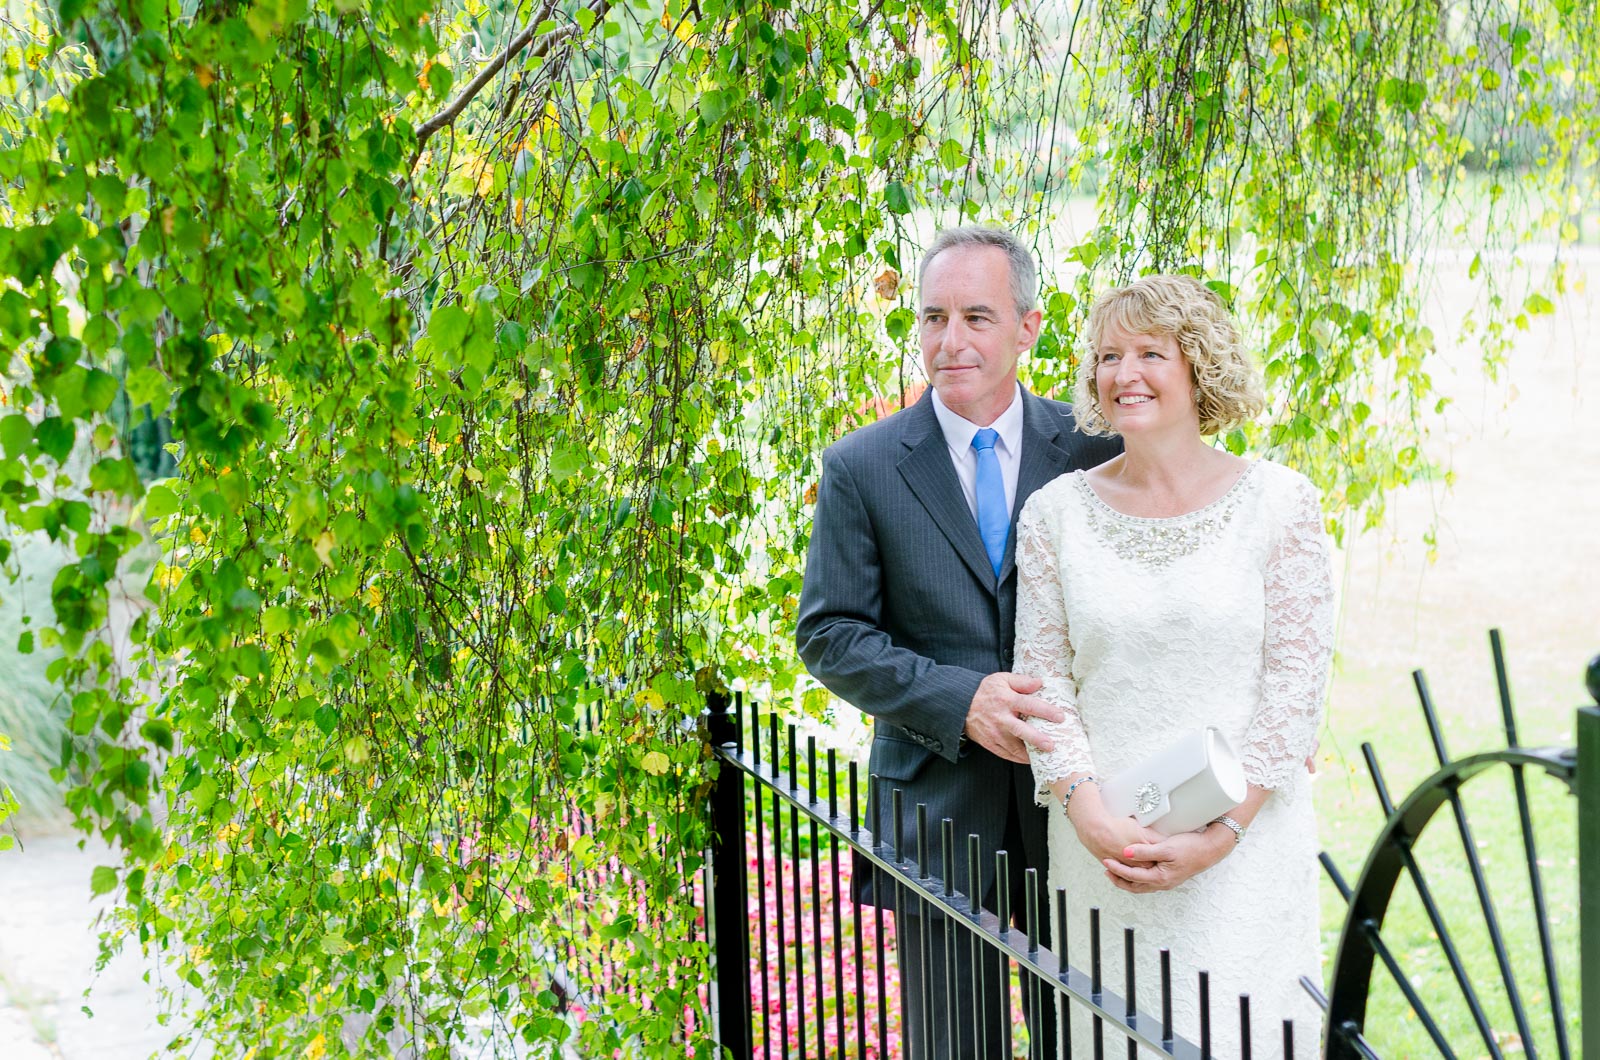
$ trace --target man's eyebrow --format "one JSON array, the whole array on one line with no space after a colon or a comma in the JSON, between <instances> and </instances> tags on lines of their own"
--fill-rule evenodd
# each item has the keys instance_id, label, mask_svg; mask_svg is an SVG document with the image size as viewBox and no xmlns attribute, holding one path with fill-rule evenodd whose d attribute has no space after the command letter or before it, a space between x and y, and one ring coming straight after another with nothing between
<instances>
[{"instance_id":1,"label":"man's eyebrow","mask_svg":"<svg viewBox=\"0 0 1600 1060\"><path fill-rule=\"evenodd\" d=\"M979 315L998 316L998 310L986 304L977 304L967 306L963 308L963 313L969 315Z\"/></svg>"},{"instance_id":2,"label":"man's eyebrow","mask_svg":"<svg viewBox=\"0 0 1600 1060\"><path fill-rule=\"evenodd\" d=\"M997 316L999 311L986 304L976 304L962 307L961 311L963 315L982 315ZM924 305L921 310L922 314L935 313L948 313L944 306L930 303Z\"/></svg>"}]
</instances>

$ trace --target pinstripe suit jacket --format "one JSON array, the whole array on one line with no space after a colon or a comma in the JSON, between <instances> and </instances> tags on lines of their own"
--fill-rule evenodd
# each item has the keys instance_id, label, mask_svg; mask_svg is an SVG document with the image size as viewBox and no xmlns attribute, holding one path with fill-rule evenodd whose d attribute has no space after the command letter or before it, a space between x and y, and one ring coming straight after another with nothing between
<instances>
[{"instance_id":1,"label":"pinstripe suit jacket","mask_svg":"<svg viewBox=\"0 0 1600 1060\"><path fill-rule=\"evenodd\" d=\"M1012 528L999 576L995 575L951 461L929 392L911 408L852 433L825 451L797 625L797 647L807 669L835 694L876 718L870 768L887 786L904 789L904 835L914 845L916 804L926 804L936 845L940 818L954 817L960 851L969 832L979 834L983 848L981 896L992 902L993 852L1004 844L1008 823L1024 849L1010 849L1015 882L1030 863L1043 872L1047 863L1044 814L1034 806L1031 770L961 740L967 710L983 677L1012 667L1016 589L1014 546L1016 516L1031 493L1066 471L1095 466L1121 450L1120 441L1075 432L1071 406L1023 392L1024 425ZM892 839L888 808L869 801L869 828ZM869 873L857 871L857 898L872 903ZM956 887L969 894L964 852L957 860Z\"/></svg>"}]
</instances>

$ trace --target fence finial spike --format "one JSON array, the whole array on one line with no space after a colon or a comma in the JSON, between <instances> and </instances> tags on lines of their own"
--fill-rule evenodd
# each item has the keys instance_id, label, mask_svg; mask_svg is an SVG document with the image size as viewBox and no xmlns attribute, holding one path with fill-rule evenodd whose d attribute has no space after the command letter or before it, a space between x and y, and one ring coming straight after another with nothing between
<instances>
[{"instance_id":1,"label":"fence finial spike","mask_svg":"<svg viewBox=\"0 0 1600 1060\"><path fill-rule=\"evenodd\" d=\"M1382 811L1386 817L1394 812L1395 805L1389 794L1386 783L1378 763L1375 749L1370 742L1364 742L1361 747Z\"/></svg>"},{"instance_id":2,"label":"fence finial spike","mask_svg":"<svg viewBox=\"0 0 1600 1060\"><path fill-rule=\"evenodd\" d=\"M1351 901L1353 891L1337 867L1330 854L1324 851L1319 853L1318 859L1331 881L1347 904Z\"/></svg>"},{"instance_id":3,"label":"fence finial spike","mask_svg":"<svg viewBox=\"0 0 1600 1060\"><path fill-rule=\"evenodd\" d=\"M1501 631L1497 628L1491 628L1489 632L1490 642L1495 672L1497 688L1507 746L1511 748L1519 746L1515 717L1513 710Z\"/></svg>"},{"instance_id":4,"label":"fence finial spike","mask_svg":"<svg viewBox=\"0 0 1600 1060\"><path fill-rule=\"evenodd\" d=\"M1421 669L1413 670L1412 676L1436 758L1441 768L1449 764L1450 759L1445 746L1442 731L1438 717L1424 673Z\"/></svg>"},{"instance_id":5,"label":"fence finial spike","mask_svg":"<svg viewBox=\"0 0 1600 1060\"><path fill-rule=\"evenodd\" d=\"M1600 706L1600 654L1597 654L1589 660L1586 670L1586 687L1589 694L1596 704Z\"/></svg>"}]
</instances>

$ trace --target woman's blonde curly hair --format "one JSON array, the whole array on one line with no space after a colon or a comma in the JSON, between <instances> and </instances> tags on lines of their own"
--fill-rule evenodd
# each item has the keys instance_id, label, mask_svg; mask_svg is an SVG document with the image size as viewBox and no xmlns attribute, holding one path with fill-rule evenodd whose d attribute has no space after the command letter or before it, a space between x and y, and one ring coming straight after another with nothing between
<instances>
[{"instance_id":1,"label":"woman's blonde curly hair","mask_svg":"<svg viewBox=\"0 0 1600 1060\"><path fill-rule=\"evenodd\" d=\"M1201 435L1210 437L1256 417L1267 405L1261 374L1246 351L1230 313L1218 295L1193 277L1182 275L1151 275L1103 293L1091 307L1086 332L1087 344L1077 377L1075 415L1079 429L1091 435L1115 434L1103 411L1095 380L1100 341L1107 326L1115 325L1130 333L1174 337L1193 378Z\"/></svg>"}]
</instances>

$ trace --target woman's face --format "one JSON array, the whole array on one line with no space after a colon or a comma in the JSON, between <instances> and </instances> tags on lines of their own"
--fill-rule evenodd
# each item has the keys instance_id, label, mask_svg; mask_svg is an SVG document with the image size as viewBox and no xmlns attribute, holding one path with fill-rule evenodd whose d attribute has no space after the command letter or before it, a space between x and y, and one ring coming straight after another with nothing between
<instances>
[{"instance_id":1,"label":"woman's face","mask_svg":"<svg viewBox=\"0 0 1600 1060\"><path fill-rule=\"evenodd\" d=\"M1104 327L1096 351L1095 383L1104 414L1111 427L1123 436L1176 429L1191 429L1198 433L1199 421L1191 370L1172 335L1133 334L1114 322Z\"/></svg>"}]
</instances>

